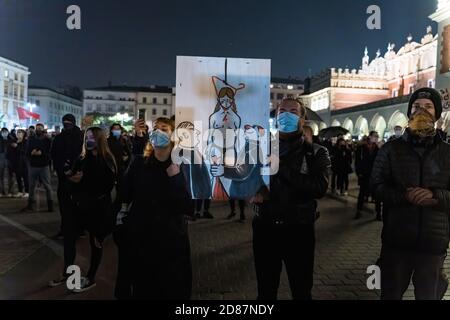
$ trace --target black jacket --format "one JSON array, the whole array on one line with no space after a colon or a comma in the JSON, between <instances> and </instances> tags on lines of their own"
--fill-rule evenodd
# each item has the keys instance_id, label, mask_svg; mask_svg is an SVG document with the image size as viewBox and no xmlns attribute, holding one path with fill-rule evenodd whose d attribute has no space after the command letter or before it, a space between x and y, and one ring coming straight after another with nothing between
<instances>
[{"instance_id":1,"label":"black jacket","mask_svg":"<svg viewBox=\"0 0 450 320\"><path fill-rule=\"evenodd\" d=\"M165 162L160 162L153 156L147 160L141 157L136 157L130 165L124 178L124 183L120 197L122 203L128 203L132 205L126 222L134 235L135 243L142 247L165 246L180 237L187 235L187 225L184 215L192 215L193 210L192 203L182 172L174 177L168 177L166 170L172 162L170 158Z\"/></svg>"},{"instance_id":2,"label":"black jacket","mask_svg":"<svg viewBox=\"0 0 450 320\"><path fill-rule=\"evenodd\" d=\"M4 138L0 136L0 154L4 154L5 156L6 157L8 142L9 144L8 139L2 139Z\"/></svg>"},{"instance_id":3,"label":"black jacket","mask_svg":"<svg viewBox=\"0 0 450 320\"><path fill-rule=\"evenodd\" d=\"M302 137L297 136L289 141L280 141L280 158L279 169L276 175L271 176L270 189L270 193L265 186L261 192L267 200L261 205L256 206L256 211L259 218L269 221L278 220L289 223L294 223L309 224L314 223L317 206L317 199L321 198L325 195L328 188L328 173L331 165L328 150L324 147L314 144L310 144L304 141ZM288 150L286 153L282 150Z\"/></svg>"},{"instance_id":4,"label":"black jacket","mask_svg":"<svg viewBox=\"0 0 450 320\"><path fill-rule=\"evenodd\" d=\"M369 179L371 175L375 159L376 159L379 148L375 145L371 148L367 145L360 145L357 149L355 153L355 170L357 175Z\"/></svg>"},{"instance_id":5,"label":"black jacket","mask_svg":"<svg viewBox=\"0 0 450 320\"><path fill-rule=\"evenodd\" d=\"M70 130L64 130L58 135L54 138L51 150L51 155L53 163L54 168L58 175L63 178L65 169L70 169L70 168L78 158L81 154L83 142L83 134L79 127L75 127Z\"/></svg>"},{"instance_id":6,"label":"black jacket","mask_svg":"<svg viewBox=\"0 0 450 320\"><path fill-rule=\"evenodd\" d=\"M110 136L107 141L111 152L115 159L118 170L119 175L123 174L128 166L131 156L131 148L128 142L123 138L118 139L112 136ZM128 160L124 161L123 156L128 156Z\"/></svg>"},{"instance_id":7,"label":"black jacket","mask_svg":"<svg viewBox=\"0 0 450 320\"><path fill-rule=\"evenodd\" d=\"M339 148L336 148L334 155L334 171L338 174L339 174L343 175L352 173L353 171L351 166L352 162L352 153L350 149L346 148L343 150Z\"/></svg>"},{"instance_id":8,"label":"black jacket","mask_svg":"<svg viewBox=\"0 0 450 320\"><path fill-rule=\"evenodd\" d=\"M27 151L26 153L31 167L44 167L49 166L50 162L51 139L44 135L40 137L34 136L28 140ZM41 151L41 155L38 156L34 155L32 157L31 153L35 149Z\"/></svg>"},{"instance_id":9,"label":"black jacket","mask_svg":"<svg viewBox=\"0 0 450 320\"><path fill-rule=\"evenodd\" d=\"M371 183L376 197L383 202L386 212L382 237L383 241L383 246L416 252L435 254L444 254L448 248L449 240L450 186L450 145L444 143L438 135L428 144L422 157L414 148L410 135L407 130L403 137L387 143L378 153L373 170ZM414 206L406 200L406 190L411 187L420 187L432 190L439 204L433 207L422 207Z\"/></svg>"}]
</instances>

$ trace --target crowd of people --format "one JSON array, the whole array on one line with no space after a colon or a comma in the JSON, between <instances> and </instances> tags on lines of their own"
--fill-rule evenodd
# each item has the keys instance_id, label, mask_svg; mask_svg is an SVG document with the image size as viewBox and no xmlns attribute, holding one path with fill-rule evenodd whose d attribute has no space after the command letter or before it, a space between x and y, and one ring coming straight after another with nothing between
<instances>
[{"instance_id":1,"label":"crowd of people","mask_svg":"<svg viewBox=\"0 0 450 320\"><path fill-rule=\"evenodd\" d=\"M441 299L446 288L442 270L450 238L450 146L445 142L446 134L435 127L441 117L442 105L439 93L433 89L423 88L412 94L408 109L409 123L407 128L395 127L395 136L384 142L375 131L356 143L341 136L319 142L306 122L306 109L299 100L288 98L283 100L277 108L276 120L279 140L279 170L271 178L270 187L264 186L247 202L253 207L253 249L258 288L257 297L262 300L276 300L283 262L286 268L293 299L312 300L315 247L315 224L318 218L318 200L324 197L330 187L335 195L348 197L350 174L355 173L358 179L359 191L355 218L360 219L364 204L369 198L374 202L378 221L383 221L382 248L379 262L382 272L382 299L401 299L412 276L417 299ZM192 289L192 272L188 222L201 218L213 219L209 199L198 199L190 193L184 165L173 164L171 156L174 145L171 137L175 130L173 119L158 118L150 131L143 120L136 121L133 135L129 135L120 124L113 124L108 131L98 127L79 128L72 114L63 116L63 130L57 135L48 135L42 123L25 130L1 130L0 145L0 192L3 197L24 197L29 199L23 212L34 212L36 208L36 186L41 185L46 191L48 211L54 211L52 188L53 172L57 178L57 195L61 219L60 237L64 244L64 266L60 275L48 284L53 287L64 284L68 278L67 269L76 259L76 241L88 231L91 250L90 268L75 292L83 292L96 286L96 274L102 259L104 239L112 234L118 250L118 266L115 295L118 299L190 299ZM246 201L238 200L240 222L245 221ZM231 199L228 220L236 217L236 203ZM14 193L14 175L16 180L18 193Z\"/></svg>"}]
</instances>

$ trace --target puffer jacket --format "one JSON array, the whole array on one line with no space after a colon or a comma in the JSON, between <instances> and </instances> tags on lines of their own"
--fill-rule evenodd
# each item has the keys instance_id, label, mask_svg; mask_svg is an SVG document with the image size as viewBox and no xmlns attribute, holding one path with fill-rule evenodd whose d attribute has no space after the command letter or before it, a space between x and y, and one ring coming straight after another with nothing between
<instances>
[{"instance_id":1,"label":"puffer jacket","mask_svg":"<svg viewBox=\"0 0 450 320\"><path fill-rule=\"evenodd\" d=\"M444 142L437 136L427 145L422 157L416 152L412 143L410 134L406 131L403 137L387 143L379 152L375 162L372 174L371 184L376 197L385 204L385 216L382 237L384 247L420 253L437 254L444 254L448 248L450 237L449 223L450 203L450 145ZM406 200L406 190L412 187L420 187L433 190L434 198L438 200L438 205L431 207L424 207L414 206Z\"/></svg>"}]
</instances>

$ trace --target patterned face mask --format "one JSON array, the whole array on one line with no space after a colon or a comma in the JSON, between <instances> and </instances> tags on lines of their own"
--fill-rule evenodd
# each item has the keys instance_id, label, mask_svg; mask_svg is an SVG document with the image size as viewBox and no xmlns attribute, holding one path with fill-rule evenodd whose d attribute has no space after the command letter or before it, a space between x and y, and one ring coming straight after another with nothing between
<instances>
[{"instance_id":1,"label":"patterned face mask","mask_svg":"<svg viewBox=\"0 0 450 320\"><path fill-rule=\"evenodd\" d=\"M409 127L412 134L422 138L434 136L436 134L435 123L435 119L431 114L424 110L420 110L413 115L409 121Z\"/></svg>"}]
</instances>

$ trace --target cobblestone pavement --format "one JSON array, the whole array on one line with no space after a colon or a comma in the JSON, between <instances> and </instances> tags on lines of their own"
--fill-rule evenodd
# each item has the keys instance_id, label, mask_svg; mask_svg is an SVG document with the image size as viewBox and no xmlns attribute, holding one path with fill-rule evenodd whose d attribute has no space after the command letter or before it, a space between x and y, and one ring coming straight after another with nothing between
<instances>
[{"instance_id":1,"label":"cobblestone pavement","mask_svg":"<svg viewBox=\"0 0 450 320\"><path fill-rule=\"evenodd\" d=\"M39 212L32 214L18 213L25 204L25 199L0 199L0 283L0 299L113 299L114 280L117 260L115 245L110 237L105 244L104 259L98 273L97 288L80 295L69 294L63 287L52 289L46 287L47 282L62 272L62 242L58 240L53 241L48 238L57 233L59 225L58 213ZM380 235L382 224L376 221L370 204L361 220L353 220L355 212L357 190L353 187L348 198L326 196L320 203L321 216L316 227L316 236L317 240L313 297L317 299L370 300L379 299L379 291L369 291L366 286L366 268L376 263L380 250ZM254 299L256 295L256 282L252 252L251 213L247 207L247 222L241 223L224 219L229 213L228 205L221 203L212 203L211 212L215 215L215 220L200 220L190 225L193 271L193 299ZM88 265L89 249L87 239L81 239L78 244L79 256L77 262L85 271ZM283 270L279 294L280 299L291 299L287 278ZM413 293L411 287L405 295L405 299L412 299ZM450 259L445 264L447 273L450 274ZM42 211L45 202L44 195L40 193ZM450 292L446 298L450 299Z\"/></svg>"}]
</instances>

